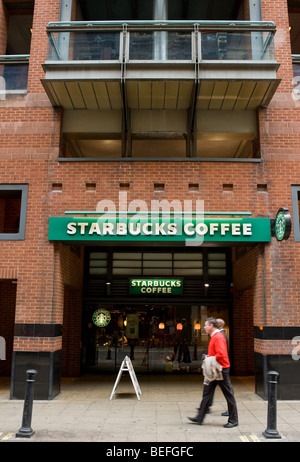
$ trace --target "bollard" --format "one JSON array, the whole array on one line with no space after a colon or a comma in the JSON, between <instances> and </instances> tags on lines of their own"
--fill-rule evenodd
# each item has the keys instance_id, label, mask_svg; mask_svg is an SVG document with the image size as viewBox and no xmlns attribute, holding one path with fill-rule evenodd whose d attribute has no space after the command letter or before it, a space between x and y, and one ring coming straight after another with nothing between
<instances>
[{"instance_id":1,"label":"bollard","mask_svg":"<svg viewBox=\"0 0 300 462\"><path fill-rule=\"evenodd\" d=\"M279 373L275 371L268 371L267 375L268 377L268 414L267 429L262 434L267 438L281 438L281 437L276 428L277 412L276 408L277 392L277 380Z\"/></svg>"},{"instance_id":2,"label":"bollard","mask_svg":"<svg viewBox=\"0 0 300 462\"><path fill-rule=\"evenodd\" d=\"M25 371L27 372L27 381L25 398L24 405L23 413L22 426L16 434L16 437L25 437L30 438L35 432L32 430L31 425L33 398L34 387L35 377L37 371L33 369Z\"/></svg>"}]
</instances>

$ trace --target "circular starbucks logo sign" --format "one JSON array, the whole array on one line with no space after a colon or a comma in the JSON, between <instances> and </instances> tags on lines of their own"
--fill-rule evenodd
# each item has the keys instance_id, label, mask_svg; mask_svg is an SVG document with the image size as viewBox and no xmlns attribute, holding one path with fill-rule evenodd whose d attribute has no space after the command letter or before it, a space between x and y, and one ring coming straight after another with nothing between
<instances>
[{"instance_id":1,"label":"circular starbucks logo sign","mask_svg":"<svg viewBox=\"0 0 300 462\"><path fill-rule=\"evenodd\" d=\"M291 230L291 219L290 214L289 214L287 209L279 209L275 221L275 234L278 241L284 240L289 238Z\"/></svg>"},{"instance_id":2,"label":"circular starbucks logo sign","mask_svg":"<svg viewBox=\"0 0 300 462\"><path fill-rule=\"evenodd\" d=\"M111 316L108 310L104 309L98 309L93 313L92 317L93 323L98 327L106 327L109 323L111 319Z\"/></svg>"},{"instance_id":3,"label":"circular starbucks logo sign","mask_svg":"<svg viewBox=\"0 0 300 462\"><path fill-rule=\"evenodd\" d=\"M284 236L285 232L286 225L285 222L285 216L283 212L279 212L277 215L275 222L275 228L276 236L278 240L282 240Z\"/></svg>"}]
</instances>

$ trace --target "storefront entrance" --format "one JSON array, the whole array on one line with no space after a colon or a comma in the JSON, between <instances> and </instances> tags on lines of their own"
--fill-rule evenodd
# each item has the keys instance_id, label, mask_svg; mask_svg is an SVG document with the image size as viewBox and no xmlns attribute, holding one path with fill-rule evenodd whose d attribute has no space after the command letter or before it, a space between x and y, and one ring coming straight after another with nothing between
<instances>
[{"instance_id":1,"label":"storefront entrance","mask_svg":"<svg viewBox=\"0 0 300 462\"><path fill-rule=\"evenodd\" d=\"M85 275L82 327L82 372L108 373L117 371L126 355L130 357L137 373L154 373L201 372L202 356L207 352L208 338L203 328L206 317L213 316L224 319L227 332L229 336L231 299L230 290L230 255L227 249L210 249L138 248L101 248L86 248Z\"/></svg>"},{"instance_id":2,"label":"storefront entrance","mask_svg":"<svg viewBox=\"0 0 300 462\"><path fill-rule=\"evenodd\" d=\"M103 373L116 371L120 366L125 356L130 357L136 371L140 373L175 373L184 372L197 373L201 372L202 355L207 353L208 338L203 328L206 317L213 316L224 319L226 332L229 336L228 306L182 305L163 305L147 304L134 306L109 305L87 306L84 313L83 330L83 350L82 365L84 372L94 372Z\"/></svg>"}]
</instances>

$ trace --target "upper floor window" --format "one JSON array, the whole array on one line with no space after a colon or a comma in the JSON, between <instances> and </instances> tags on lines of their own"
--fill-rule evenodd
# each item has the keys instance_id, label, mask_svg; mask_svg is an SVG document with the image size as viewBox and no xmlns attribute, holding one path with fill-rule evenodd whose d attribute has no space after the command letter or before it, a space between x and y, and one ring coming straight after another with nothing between
<instances>
[{"instance_id":1,"label":"upper floor window","mask_svg":"<svg viewBox=\"0 0 300 462\"><path fill-rule=\"evenodd\" d=\"M157 159L185 158L218 159L223 158L239 159L260 158L259 134L257 128L257 114L255 110L227 110L219 111L197 110L193 136L189 134L187 110L147 110L131 109L128 115L128 124L131 130L123 137L122 117L120 111L81 111L65 110L62 131L65 142L65 150L61 152L61 157L88 159L93 160L113 159L128 157L138 159L152 158Z\"/></svg>"},{"instance_id":2,"label":"upper floor window","mask_svg":"<svg viewBox=\"0 0 300 462\"><path fill-rule=\"evenodd\" d=\"M243 0L216 0L212 1L186 0L141 0L137 1L131 0L77 0L76 7L76 12L77 20L91 20L98 21L121 20L144 20L159 19L182 20L221 20L244 19L243 4Z\"/></svg>"},{"instance_id":3,"label":"upper floor window","mask_svg":"<svg viewBox=\"0 0 300 462\"><path fill-rule=\"evenodd\" d=\"M296 101L300 101L300 1L288 0L289 25L290 33L291 46L293 65L293 82L294 84L293 97Z\"/></svg>"},{"instance_id":4,"label":"upper floor window","mask_svg":"<svg viewBox=\"0 0 300 462\"><path fill-rule=\"evenodd\" d=\"M28 185L9 184L2 184L0 187L0 240L21 240L25 239L25 231L27 204L28 192Z\"/></svg>"},{"instance_id":5,"label":"upper floor window","mask_svg":"<svg viewBox=\"0 0 300 462\"><path fill-rule=\"evenodd\" d=\"M31 39L34 2L30 1L26 2L11 2L3 1L6 20L6 24L1 25L6 29L1 31L2 37L6 37L6 43L4 40L0 46L0 63L1 93L8 94L25 92L27 89L28 67Z\"/></svg>"},{"instance_id":6,"label":"upper floor window","mask_svg":"<svg viewBox=\"0 0 300 462\"><path fill-rule=\"evenodd\" d=\"M299 54L300 56L300 1L290 0L288 0L288 6L289 22L290 34L292 54Z\"/></svg>"}]
</instances>

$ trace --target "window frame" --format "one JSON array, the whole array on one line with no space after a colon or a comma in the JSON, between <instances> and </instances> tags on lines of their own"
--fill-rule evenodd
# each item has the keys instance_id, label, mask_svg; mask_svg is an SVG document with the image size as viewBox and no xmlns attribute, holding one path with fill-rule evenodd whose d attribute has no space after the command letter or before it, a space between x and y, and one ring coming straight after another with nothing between
<instances>
[{"instance_id":1,"label":"window frame","mask_svg":"<svg viewBox=\"0 0 300 462\"><path fill-rule=\"evenodd\" d=\"M27 213L28 191L29 187L28 184L0 184L0 192L5 191L20 191L21 193L20 219L19 224L19 231L16 233L0 233L0 240L25 240L26 219Z\"/></svg>"},{"instance_id":2,"label":"window frame","mask_svg":"<svg viewBox=\"0 0 300 462\"><path fill-rule=\"evenodd\" d=\"M292 201L293 225L294 241L299 242L300 242L300 220L298 202L298 193L300 193L300 185L292 185L291 187Z\"/></svg>"}]
</instances>

